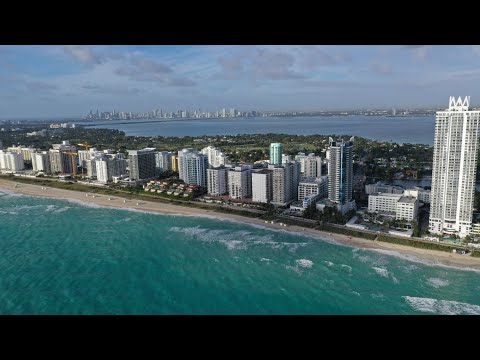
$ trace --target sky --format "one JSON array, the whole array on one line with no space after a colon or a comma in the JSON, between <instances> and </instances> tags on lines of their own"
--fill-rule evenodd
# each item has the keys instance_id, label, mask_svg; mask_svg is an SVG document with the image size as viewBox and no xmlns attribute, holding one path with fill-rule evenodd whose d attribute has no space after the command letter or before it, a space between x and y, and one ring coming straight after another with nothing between
<instances>
[{"instance_id":1,"label":"sky","mask_svg":"<svg viewBox=\"0 0 480 360\"><path fill-rule=\"evenodd\" d=\"M142 46L68 45L0 46L0 118L18 118L70 116L84 116L91 110L144 112L159 108L165 111L190 110L217 111L224 107L248 111L331 110L369 108L413 108L448 107L449 96L471 96L472 105L480 104L480 46L422 45L341 45L268 45Z\"/></svg>"}]
</instances>

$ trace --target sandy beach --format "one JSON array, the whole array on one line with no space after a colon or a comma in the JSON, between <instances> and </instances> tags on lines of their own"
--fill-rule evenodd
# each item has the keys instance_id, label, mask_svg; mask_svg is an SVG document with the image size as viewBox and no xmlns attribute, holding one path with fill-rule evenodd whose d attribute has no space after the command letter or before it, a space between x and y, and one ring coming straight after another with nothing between
<instances>
[{"instance_id":1,"label":"sandy beach","mask_svg":"<svg viewBox=\"0 0 480 360\"><path fill-rule=\"evenodd\" d=\"M195 216L207 216L261 226L275 230L290 231L301 233L320 239L332 241L336 243L358 248L377 250L389 255L400 256L409 260L434 265L439 265L480 270L480 258L474 258L469 256L439 251L429 250L382 242L366 240L333 233L329 233L303 227L290 225L282 228L280 225L267 223L263 220L231 214L220 213L208 210L179 206L163 203L151 202L143 200L127 199L117 196L112 196L74 191L21 183L16 187L13 181L0 180L0 190L4 189L22 194L60 199L69 199L86 203L92 203L107 207L118 208L128 208L165 214L175 214Z\"/></svg>"}]
</instances>

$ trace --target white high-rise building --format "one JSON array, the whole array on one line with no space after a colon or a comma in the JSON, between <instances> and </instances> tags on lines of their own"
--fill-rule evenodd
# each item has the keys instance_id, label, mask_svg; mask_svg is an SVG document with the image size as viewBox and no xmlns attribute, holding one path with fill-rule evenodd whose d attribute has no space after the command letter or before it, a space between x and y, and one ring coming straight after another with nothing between
<instances>
[{"instance_id":1,"label":"white high-rise building","mask_svg":"<svg viewBox=\"0 0 480 360\"><path fill-rule=\"evenodd\" d=\"M198 151L190 148L185 148L178 152L177 156L178 164L179 179L186 181L187 176L185 159L187 154L198 154Z\"/></svg>"},{"instance_id":2,"label":"white high-rise building","mask_svg":"<svg viewBox=\"0 0 480 360\"><path fill-rule=\"evenodd\" d=\"M202 149L201 153L208 156L208 161L209 165L211 168L215 168L219 167L223 165L224 166L229 164L228 156L227 156L220 150L212 146L209 146Z\"/></svg>"},{"instance_id":3,"label":"white high-rise building","mask_svg":"<svg viewBox=\"0 0 480 360\"><path fill-rule=\"evenodd\" d=\"M42 172L48 174L52 173L51 172L50 165L50 159L48 151L44 151L40 153L36 153L32 154L32 165L33 171L38 172Z\"/></svg>"},{"instance_id":4,"label":"white high-rise building","mask_svg":"<svg viewBox=\"0 0 480 360\"><path fill-rule=\"evenodd\" d=\"M450 96L449 109L437 112L436 117L432 182L429 228L430 232L437 234L444 233L458 235L463 238L471 233L475 188L477 155L480 119L480 111L469 109L470 97L466 96L463 101Z\"/></svg>"},{"instance_id":5,"label":"white high-rise building","mask_svg":"<svg viewBox=\"0 0 480 360\"><path fill-rule=\"evenodd\" d=\"M182 171L184 175L183 179L185 183L190 184L195 184L200 186L207 191L207 181L208 159L206 155L195 153L188 153L183 155L182 160Z\"/></svg>"},{"instance_id":6,"label":"white high-rise building","mask_svg":"<svg viewBox=\"0 0 480 360\"><path fill-rule=\"evenodd\" d=\"M24 161L22 153L10 152L5 152L2 150L0 150L0 169L10 171L19 171L24 169Z\"/></svg>"},{"instance_id":7,"label":"white high-rise building","mask_svg":"<svg viewBox=\"0 0 480 360\"><path fill-rule=\"evenodd\" d=\"M273 174L272 170L263 169L260 171L252 173L252 201L262 203L268 203L272 201L273 195L273 185L272 178Z\"/></svg>"},{"instance_id":8,"label":"white high-rise building","mask_svg":"<svg viewBox=\"0 0 480 360\"><path fill-rule=\"evenodd\" d=\"M159 175L168 172L172 170L172 163L171 156L172 158L172 153L167 151L163 151L159 152L155 153L157 175Z\"/></svg>"},{"instance_id":9,"label":"white high-rise building","mask_svg":"<svg viewBox=\"0 0 480 360\"><path fill-rule=\"evenodd\" d=\"M228 182L229 194L231 198L236 199L250 198L252 191L252 184L251 165L243 165L241 166L232 167L228 172Z\"/></svg>"},{"instance_id":10,"label":"white high-rise building","mask_svg":"<svg viewBox=\"0 0 480 360\"><path fill-rule=\"evenodd\" d=\"M224 195L228 193L228 169L223 167L222 168L212 169L207 169L207 180L208 194L214 196L220 196Z\"/></svg>"}]
</instances>

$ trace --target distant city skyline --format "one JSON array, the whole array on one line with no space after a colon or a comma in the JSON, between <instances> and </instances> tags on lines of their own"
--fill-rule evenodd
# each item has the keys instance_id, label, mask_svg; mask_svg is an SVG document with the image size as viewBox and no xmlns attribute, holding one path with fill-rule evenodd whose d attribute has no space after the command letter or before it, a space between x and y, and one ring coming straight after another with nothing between
<instances>
[{"instance_id":1,"label":"distant city skyline","mask_svg":"<svg viewBox=\"0 0 480 360\"><path fill-rule=\"evenodd\" d=\"M314 111L404 108L440 108L443 100L453 94L480 98L476 84L480 75L478 64L480 56L480 46L419 45L317 46L306 45L242 46L101 46L73 45L23 46L0 46L0 118L65 117L84 116L90 109L129 111L139 113L159 108L165 111L175 111L179 109L213 111L223 107L239 109L243 111Z\"/></svg>"}]
</instances>

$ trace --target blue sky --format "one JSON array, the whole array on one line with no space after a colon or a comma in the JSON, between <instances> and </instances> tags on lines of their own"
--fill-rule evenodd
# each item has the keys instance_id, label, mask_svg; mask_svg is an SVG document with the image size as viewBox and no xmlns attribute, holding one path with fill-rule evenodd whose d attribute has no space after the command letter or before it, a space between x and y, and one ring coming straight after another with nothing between
<instances>
[{"instance_id":1,"label":"blue sky","mask_svg":"<svg viewBox=\"0 0 480 360\"><path fill-rule=\"evenodd\" d=\"M83 45L61 46L0 46L0 117L73 116L85 115L91 109L141 112L159 108L169 111L199 109L210 111L233 107L243 110L310 110L407 107L447 107L449 96L471 96L472 105L480 105L480 46L410 46L406 45L364 46L259 45L225 46L216 45L200 46L89 46Z\"/></svg>"}]
</instances>

